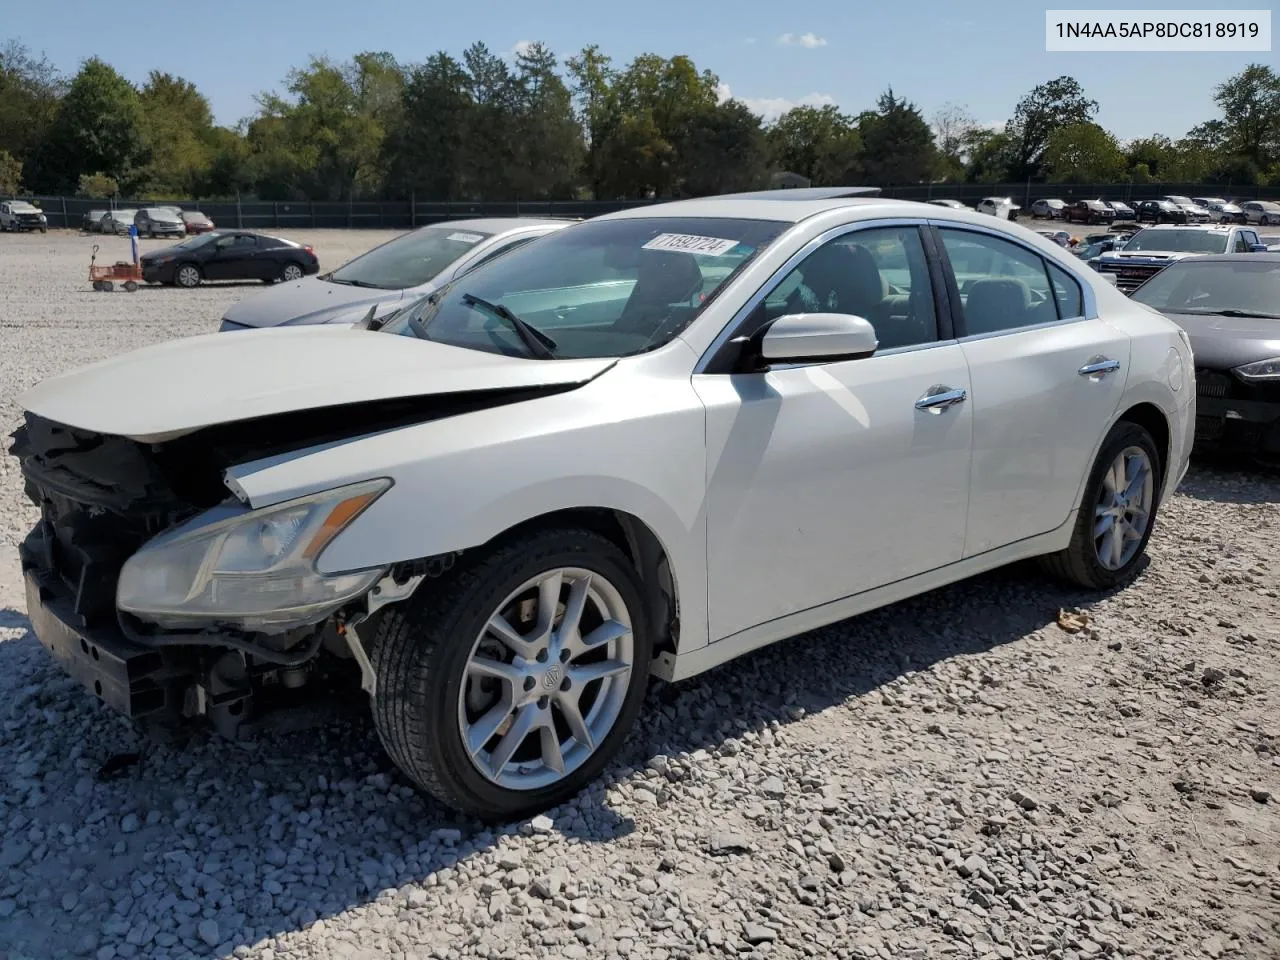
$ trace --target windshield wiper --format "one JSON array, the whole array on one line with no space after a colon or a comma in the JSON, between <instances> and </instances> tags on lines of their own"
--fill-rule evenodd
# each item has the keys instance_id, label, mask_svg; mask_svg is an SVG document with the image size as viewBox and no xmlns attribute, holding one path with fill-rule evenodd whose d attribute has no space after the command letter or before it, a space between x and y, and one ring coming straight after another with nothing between
<instances>
[{"instance_id":1,"label":"windshield wiper","mask_svg":"<svg viewBox=\"0 0 1280 960\"><path fill-rule=\"evenodd\" d=\"M357 287L377 289L386 289L378 285L358 280L344 279L336 279L331 273L321 278L329 282L344 285L348 285Z\"/></svg>"},{"instance_id":2,"label":"windshield wiper","mask_svg":"<svg viewBox=\"0 0 1280 960\"><path fill-rule=\"evenodd\" d=\"M531 354L539 359L555 359L556 342L546 335L520 318L504 305L492 303L468 293L462 295L461 299L467 305L479 307L508 322L528 348Z\"/></svg>"},{"instance_id":3,"label":"windshield wiper","mask_svg":"<svg viewBox=\"0 0 1280 960\"><path fill-rule=\"evenodd\" d=\"M1272 313L1229 308L1218 310L1189 310L1180 312L1204 315L1216 315L1237 318L1280 319L1280 315Z\"/></svg>"}]
</instances>

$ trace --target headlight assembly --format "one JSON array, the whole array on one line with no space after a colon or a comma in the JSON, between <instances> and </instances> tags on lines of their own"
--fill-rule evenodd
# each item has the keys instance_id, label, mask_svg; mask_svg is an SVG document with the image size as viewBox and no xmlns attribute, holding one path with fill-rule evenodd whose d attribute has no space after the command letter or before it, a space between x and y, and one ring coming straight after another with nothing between
<instances>
[{"instance_id":1,"label":"headlight assembly","mask_svg":"<svg viewBox=\"0 0 1280 960\"><path fill-rule=\"evenodd\" d=\"M320 574L315 563L324 548L392 484L387 478L346 486L253 511L211 511L148 542L122 566L117 588L118 608L164 628L179 629L219 624L254 632L278 633L317 622L349 600L366 592L384 573L382 568L333 574Z\"/></svg>"},{"instance_id":2,"label":"headlight assembly","mask_svg":"<svg viewBox=\"0 0 1280 960\"><path fill-rule=\"evenodd\" d=\"M1271 358L1235 367L1232 372L1238 377L1247 381L1280 380L1280 358Z\"/></svg>"}]
</instances>

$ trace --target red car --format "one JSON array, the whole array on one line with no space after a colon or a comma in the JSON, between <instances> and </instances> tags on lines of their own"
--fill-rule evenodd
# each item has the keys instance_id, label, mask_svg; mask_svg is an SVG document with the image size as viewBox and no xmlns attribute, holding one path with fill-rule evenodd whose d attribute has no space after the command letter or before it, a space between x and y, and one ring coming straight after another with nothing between
<instances>
[{"instance_id":1,"label":"red car","mask_svg":"<svg viewBox=\"0 0 1280 960\"><path fill-rule=\"evenodd\" d=\"M204 214L197 211L182 211L182 217L188 235L206 233L216 229L213 221Z\"/></svg>"},{"instance_id":2,"label":"red car","mask_svg":"<svg viewBox=\"0 0 1280 960\"><path fill-rule=\"evenodd\" d=\"M1063 212L1065 221L1089 224L1112 223L1115 218L1114 210L1102 201L1098 200L1078 200L1067 205Z\"/></svg>"}]
</instances>

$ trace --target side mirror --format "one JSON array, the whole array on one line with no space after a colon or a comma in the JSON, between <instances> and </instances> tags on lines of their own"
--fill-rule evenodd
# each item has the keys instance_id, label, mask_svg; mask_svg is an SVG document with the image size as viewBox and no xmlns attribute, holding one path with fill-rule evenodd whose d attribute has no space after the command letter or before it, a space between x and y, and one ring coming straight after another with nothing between
<instances>
[{"instance_id":1,"label":"side mirror","mask_svg":"<svg viewBox=\"0 0 1280 960\"><path fill-rule=\"evenodd\" d=\"M1262 253L1268 252L1268 248L1267 245L1260 243L1249 244L1249 252Z\"/></svg>"},{"instance_id":2,"label":"side mirror","mask_svg":"<svg viewBox=\"0 0 1280 960\"><path fill-rule=\"evenodd\" d=\"M760 341L759 355L767 363L830 362L870 357L879 346L874 327L865 319L854 315L831 313L786 314L770 324Z\"/></svg>"}]
</instances>

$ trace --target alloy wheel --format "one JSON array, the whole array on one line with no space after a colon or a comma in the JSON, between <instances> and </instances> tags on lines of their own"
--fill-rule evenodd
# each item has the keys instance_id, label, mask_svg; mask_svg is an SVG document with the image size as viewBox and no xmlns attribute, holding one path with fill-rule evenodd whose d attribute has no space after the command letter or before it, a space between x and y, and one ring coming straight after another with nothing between
<instances>
[{"instance_id":1,"label":"alloy wheel","mask_svg":"<svg viewBox=\"0 0 1280 960\"><path fill-rule=\"evenodd\" d=\"M180 267L177 273L177 282L184 287L194 287L199 285L200 281L200 277L199 270L190 264Z\"/></svg>"},{"instance_id":2,"label":"alloy wheel","mask_svg":"<svg viewBox=\"0 0 1280 960\"><path fill-rule=\"evenodd\" d=\"M283 281L292 281L300 279L303 275L302 269L296 264L290 263L283 268L281 276Z\"/></svg>"},{"instance_id":3,"label":"alloy wheel","mask_svg":"<svg viewBox=\"0 0 1280 960\"><path fill-rule=\"evenodd\" d=\"M558 568L529 579L498 604L475 641L465 667L456 710L463 747L477 770L493 784L512 790L537 790L554 784L581 767L610 733L623 709L635 666L631 616L619 590L602 575L578 568Z\"/></svg>"},{"instance_id":4,"label":"alloy wheel","mask_svg":"<svg viewBox=\"0 0 1280 960\"><path fill-rule=\"evenodd\" d=\"M1119 570L1131 561L1141 547L1149 525L1155 491L1153 465L1146 451L1135 445L1121 451L1104 475L1094 513L1093 539L1098 560L1108 570Z\"/></svg>"}]
</instances>

